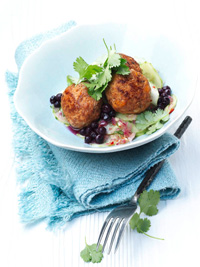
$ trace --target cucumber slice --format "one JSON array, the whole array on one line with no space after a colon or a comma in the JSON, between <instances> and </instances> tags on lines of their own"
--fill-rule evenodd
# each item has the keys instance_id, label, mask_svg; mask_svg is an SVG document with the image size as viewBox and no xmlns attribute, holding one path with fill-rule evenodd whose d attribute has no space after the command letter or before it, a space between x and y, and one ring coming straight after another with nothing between
<instances>
[{"instance_id":1,"label":"cucumber slice","mask_svg":"<svg viewBox=\"0 0 200 267\"><path fill-rule=\"evenodd\" d=\"M165 110L169 113L171 113L175 108L177 104L177 99L175 95L173 94L172 93L170 100L170 104L167 106L166 106Z\"/></svg>"},{"instance_id":2,"label":"cucumber slice","mask_svg":"<svg viewBox=\"0 0 200 267\"><path fill-rule=\"evenodd\" d=\"M123 120L126 121L131 121L136 120L136 115L134 114L127 114L117 113L117 116L115 117L119 117L118 118Z\"/></svg>"},{"instance_id":3,"label":"cucumber slice","mask_svg":"<svg viewBox=\"0 0 200 267\"><path fill-rule=\"evenodd\" d=\"M160 88L163 86L163 82L157 71L153 66L152 64L146 61L142 63L141 62L140 66L142 70L143 74L149 81L155 85L155 87Z\"/></svg>"},{"instance_id":4,"label":"cucumber slice","mask_svg":"<svg viewBox=\"0 0 200 267\"><path fill-rule=\"evenodd\" d=\"M53 107L52 109L54 117L56 117L54 118L67 126L69 126L70 125L65 116L63 116L62 112L61 114L61 109L59 108L55 108Z\"/></svg>"}]
</instances>

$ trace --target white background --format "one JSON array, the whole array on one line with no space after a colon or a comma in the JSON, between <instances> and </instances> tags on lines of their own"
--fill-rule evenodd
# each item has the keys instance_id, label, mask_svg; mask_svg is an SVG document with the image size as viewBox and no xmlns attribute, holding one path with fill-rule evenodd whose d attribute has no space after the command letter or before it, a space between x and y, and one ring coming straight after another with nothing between
<instances>
[{"instance_id":1,"label":"white background","mask_svg":"<svg viewBox=\"0 0 200 267\"><path fill-rule=\"evenodd\" d=\"M0 94L1 108L0 169L0 266L5 267L42 267L87 266L78 255L84 247L84 239L86 235L88 243L96 242L100 228L107 213L87 216L74 220L66 225L65 231L50 232L45 229L46 225L42 222L40 225L25 227L19 222L17 200L17 190L14 167L15 160L11 145L12 135L7 94L7 89L4 79L4 74L7 69L15 71L14 52L19 43L35 34L54 28L70 20L75 20L78 24L87 23L115 21L122 22L134 22L136 27L143 23L148 27L161 27L168 26L173 28L173 24L178 24L192 42L191 49L195 50L198 62L200 42L200 34L199 29L200 21L198 1L170 1L103 1L96 1L28 0L0 0ZM199 139L200 119L199 99L200 95L200 82L198 81L196 95L192 104L185 114L194 118L192 123L182 140L180 149L170 160L182 188L182 194L174 201L162 201L159 206L160 211L158 215L152 218L152 225L150 234L160 237L164 237L166 241L157 241L132 231L127 227L120 247L116 254L106 255L99 266L131 267L150 266L158 267L173 266L199 266L199 247L200 229L199 225L200 215L200 174L199 169L200 163L200 143Z\"/></svg>"}]
</instances>

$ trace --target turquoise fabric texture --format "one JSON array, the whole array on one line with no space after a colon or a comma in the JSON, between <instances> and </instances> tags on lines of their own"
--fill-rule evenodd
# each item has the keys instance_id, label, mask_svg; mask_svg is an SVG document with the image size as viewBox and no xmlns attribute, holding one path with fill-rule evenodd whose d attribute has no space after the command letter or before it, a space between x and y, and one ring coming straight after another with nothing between
<instances>
[{"instance_id":1,"label":"turquoise fabric texture","mask_svg":"<svg viewBox=\"0 0 200 267\"><path fill-rule=\"evenodd\" d=\"M21 192L19 196L19 212L22 222L28 224L36 222L45 219L49 228L62 227L69 221L76 217L94 212L107 211L121 203L127 201L131 198L148 169L156 163L167 158L177 150L179 146L179 140L175 137L167 133L158 139L152 142L137 148L115 153L103 154L94 154L75 152L59 148L45 141L41 137L34 133L16 111L13 102L13 96L17 86L19 73L7 72L6 79L9 89L9 95L11 110L11 117L13 124L13 143L16 160L16 169L18 181L20 184ZM38 35L21 43L16 50L15 57L19 72L24 60L45 41L65 32L77 23L71 21L56 29ZM161 199L171 199L177 196L181 192L174 173L167 159L163 166L148 189L160 190Z\"/></svg>"}]
</instances>

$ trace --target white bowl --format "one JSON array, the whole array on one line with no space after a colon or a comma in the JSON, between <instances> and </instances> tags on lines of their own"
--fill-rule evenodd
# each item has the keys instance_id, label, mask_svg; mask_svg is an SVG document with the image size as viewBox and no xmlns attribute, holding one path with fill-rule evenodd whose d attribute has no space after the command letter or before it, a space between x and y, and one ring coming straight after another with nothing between
<instances>
[{"instance_id":1,"label":"white bowl","mask_svg":"<svg viewBox=\"0 0 200 267\"><path fill-rule=\"evenodd\" d=\"M87 25L76 26L67 32L51 40L46 42L37 50L27 58L22 67L20 73L18 86L14 98L15 105L17 110L33 131L49 142L60 147L77 151L95 153L103 153L120 151L140 146L154 140L164 134L184 113L192 101L194 95L197 75L196 74L194 64L195 61L183 36L179 36L177 32L154 32L149 29L145 29L141 30L138 26L134 28L133 25L112 24ZM141 57L152 63L155 68L159 70L161 76L166 84L172 88L173 93L177 96L178 102L175 111L170 115L170 119L161 129L149 136L145 135L135 139L129 143L121 145L108 147L98 147L86 144L82 139L74 135L69 131L59 122L53 116L49 101L50 96L63 91L67 87L66 76L68 75L77 76L73 69L73 63L77 57L82 56L88 63L92 63L97 58L106 52L103 42L103 37L108 45L116 45L117 51L131 56Z\"/></svg>"}]
</instances>

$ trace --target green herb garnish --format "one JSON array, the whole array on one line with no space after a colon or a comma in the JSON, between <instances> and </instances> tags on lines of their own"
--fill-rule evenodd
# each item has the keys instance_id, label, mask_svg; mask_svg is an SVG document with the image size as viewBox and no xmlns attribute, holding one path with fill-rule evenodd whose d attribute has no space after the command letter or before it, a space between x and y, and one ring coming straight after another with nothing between
<instances>
[{"instance_id":1,"label":"green herb garnish","mask_svg":"<svg viewBox=\"0 0 200 267\"><path fill-rule=\"evenodd\" d=\"M113 72L123 75L128 75L130 72L128 66L126 66L126 60L122 58L116 51L116 47L112 48L111 45L109 49L106 44L104 38L103 40L107 50L107 56L103 56L97 60L97 64L88 65L82 57L77 58L73 65L75 71L79 73L79 78L75 78L68 75L67 78L68 85L74 84L78 84L83 81L88 89L88 94L92 97L97 100L101 99L103 91L105 90L112 78Z\"/></svg>"},{"instance_id":2,"label":"green herb garnish","mask_svg":"<svg viewBox=\"0 0 200 267\"><path fill-rule=\"evenodd\" d=\"M164 123L168 121L169 119L169 115L167 111L161 109L157 109L156 112L146 111L137 115L136 122L136 127L138 131L136 134L136 136L141 136L139 135L147 134L149 135L161 128L163 127Z\"/></svg>"},{"instance_id":3,"label":"green herb garnish","mask_svg":"<svg viewBox=\"0 0 200 267\"><path fill-rule=\"evenodd\" d=\"M80 253L81 258L86 262L98 263L101 262L101 261L103 257L102 249L102 245L100 245L98 251L96 251L97 244L96 246L96 244L88 245L86 241L86 237L85 240L85 244L86 246Z\"/></svg>"},{"instance_id":4,"label":"green herb garnish","mask_svg":"<svg viewBox=\"0 0 200 267\"><path fill-rule=\"evenodd\" d=\"M139 214L137 213L134 214L131 219L129 223L131 228L134 229L136 229L138 233L142 233L148 236L149 237L161 240L165 240L163 239L151 236L145 233L150 229L151 224L150 220L146 218L140 218L141 214L143 213L147 215L148 216L152 216L157 214L158 213L157 204L159 203L160 199L160 195L159 191L150 190L148 193L146 190L140 195L138 202L139 202L140 211Z\"/></svg>"},{"instance_id":5,"label":"green herb garnish","mask_svg":"<svg viewBox=\"0 0 200 267\"><path fill-rule=\"evenodd\" d=\"M156 215L158 212L157 204L159 203L160 199L160 195L159 191L150 190L148 193L146 190L140 195L138 202L139 202L140 212L133 215L129 223L132 229L136 229L138 233L142 233L149 237L161 240L165 240L160 238L159 238L148 235L146 232L150 229L151 223L149 219L145 218L144 219L140 217L142 213L147 214L145 215L151 216ZM88 245L85 237L85 247L80 253L81 258L86 262L99 263L103 259L102 246L103 245L99 245L99 248L97 252L96 249L97 245L96 244Z\"/></svg>"}]
</instances>

